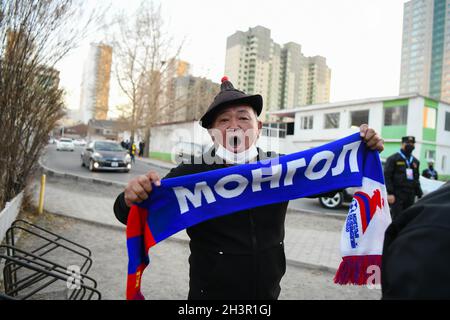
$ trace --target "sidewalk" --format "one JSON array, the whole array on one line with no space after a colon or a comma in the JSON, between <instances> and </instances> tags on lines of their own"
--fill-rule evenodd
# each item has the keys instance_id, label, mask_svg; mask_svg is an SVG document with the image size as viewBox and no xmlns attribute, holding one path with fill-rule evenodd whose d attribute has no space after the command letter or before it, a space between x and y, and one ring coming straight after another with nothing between
<instances>
[{"instance_id":1,"label":"sidewalk","mask_svg":"<svg viewBox=\"0 0 450 320\"><path fill-rule=\"evenodd\" d=\"M340 231L344 222L344 218L324 217L313 214L299 212L288 210L286 221L285 250L288 263L309 267L319 268L333 272L338 268L341 259L339 251ZM45 210L53 213L113 227L124 230L126 228L114 217L113 207L116 196L122 191L119 187L109 186L102 186L50 177L47 182L45 197ZM188 241L189 239L185 231L181 231L171 237L183 241ZM37 205L39 193L39 188L37 180L32 188L34 192L33 201Z\"/></svg>"},{"instance_id":2,"label":"sidewalk","mask_svg":"<svg viewBox=\"0 0 450 320\"><path fill-rule=\"evenodd\" d=\"M93 274L99 279L106 299L122 299L127 259L125 248L125 226L117 221L113 212L113 205L117 194L122 191L119 187L90 184L85 182L76 182L59 177L48 177L45 196L45 210L55 214L64 220L63 216L74 218L74 227L73 236L85 241L96 253L96 261L101 264L96 267ZM335 285L332 281L334 273L340 262L339 247L340 233L344 220L338 218L289 210L286 219L285 251L287 260L288 270L282 284L283 291L280 299L379 299L380 294L379 290L370 290L365 287L343 286ZM147 299L183 299L187 296L188 270L186 266L189 253L187 233L182 231L152 248L152 259L156 262L146 277ZM33 185L33 202L37 204L39 192L38 180ZM64 229L72 224L67 225L63 222Z\"/></svg>"}]
</instances>

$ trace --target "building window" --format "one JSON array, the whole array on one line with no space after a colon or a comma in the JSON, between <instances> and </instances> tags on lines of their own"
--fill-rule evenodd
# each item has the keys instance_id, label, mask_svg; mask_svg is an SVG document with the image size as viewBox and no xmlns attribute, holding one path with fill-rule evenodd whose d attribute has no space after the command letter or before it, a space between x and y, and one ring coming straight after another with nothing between
<instances>
[{"instance_id":1,"label":"building window","mask_svg":"<svg viewBox=\"0 0 450 320\"><path fill-rule=\"evenodd\" d=\"M302 116L300 120L301 124L301 129L305 130L312 129L313 127L313 116L304 116L303 118Z\"/></svg>"},{"instance_id":2,"label":"building window","mask_svg":"<svg viewBox=\"0 0 450 320\"><path fill-rule=\"evenodd\" d=\"M450 112L446 112L445 115L445 131L450 131Z\"/></svg>"},{"instance_id":3,"label":"building window","mask_svg":"<svg viewBox=\"0 0 450 320\"><path fill-rule=\"evenodd\" d=\"M436 129L436 108L424 107L423 112L423 127L426 128L432 129Z\"/></svg>"},{"instance_id":4,"label":"building window","mask_svg":"<svg viewBox=\"0 0 450 320\"><path fill-rule=\"evenodd\" d=\"M435 156L436 154L435 150L425 150L425 159L428 161L433 160L433 161L435 160Z\"/></svg>"},{"instance_id":5,"label":"building window","mask_svg":"<svg viewBox=\"0 0 450 320\"><path fill-rule=\"evenodd\" d=\"M358 127L362 125L363 124L368 124L369 118L369 110L361 110L359 111L354 111L350 113L350 127L354 126Z\"/></svg>"},{"instance_id":6,"label":"building window","mask_svg":"<svg viewBox=\"0 0 450 320\"><path fill-rule=\"evenodd\" d=\"M384 124L385 126L406 125L407 121L408 106L397 106L395 107L385 108L384 111Z\"/></svg>"},{"instance_id":7,"label":"building window","mask_svg":"<svg viewBox=\"0 0 450 320\"><path fill-rule=\"evenodd\" d=\"M329 114L325 114L325 121L324 128L327 129L339 128L340 117L340 113L327 113Z\"/></svg>"}]
</instances>

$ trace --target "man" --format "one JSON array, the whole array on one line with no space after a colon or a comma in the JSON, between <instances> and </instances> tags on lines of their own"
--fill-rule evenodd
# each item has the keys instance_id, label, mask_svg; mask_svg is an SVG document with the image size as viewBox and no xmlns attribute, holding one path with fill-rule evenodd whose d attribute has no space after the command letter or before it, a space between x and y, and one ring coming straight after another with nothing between
<instances>
[{"instance_id":1,"label":"man","mask_svg":"<svg viewBox=\"0 0 450 320\"><path fill-rule=\"evenodd\" d=\"M450 299L450 274L449 270L450 260L450 181L425 197L406 210L386 230L383 248L381 275L382 299Z\"/></svg>"},{"instance_id":2,"label":"man","mask_svg":"<svg viewBox=\"0 0 450 320\"><path fill-rule=\"evenodd\" d=\"M129 152L131 159L131 163L133 163L134 165L135 161L136 147L136 146L133 140L131 140L129 147Z\"/></svg>"},{"instance_id":3,"label":"man","mask_svg":"<svg viewBox=\"0 0 450 320\"><path fill-rule=\"evenodd\" d=\"M424 170L423 169L422 175L423 177L434 180L438 180L438 174L436 170L434 169L434 165L433 161L429 161L428 164L428 168Z\"/></svg>"},{"instance_id":4,"label":"man","mask_svg":"<svg viewBox=\"0 0 450 320\"><path fill-rule=\"evenodd\" d=\"M144 153L144 151L145 143L142 141L140 141L139 144L139 157L143 157Z\"/></svg>"},{"instance_id":5,"label":"man","mask_svg":"<svg viewBox=\"0 0 450 320\"><path fill-rule=\"evenodd\" d=\"M241 211L203 222L187 229L190 240L191 253L189 259L190 268L189 299L277 299L280 292L280 282L286 270L286 262L284 250L284 223L288 202L282 202ZM207 129L215 145L200 158L193 158L189 164L184 163L171 170L165 178L169 178L223 168L230 165L272 158L278 156L273 152L265 152L257 148L255 144L261 132L262 124L257 118L262 109L262 97L258 95L248 95L238 90L224 76L221 86L221 90L201 119L201 125ZM133 202L140 202L148 198L153 182L156 187L160 185L160 179L155 172L150 172L146 175L138 177L130 181L124 191L116 200L114 207L115 215L121 222L126 224L129 208ZM364 124L361 128L361 133L370 148L383 150L383 140Z\"/></svg>"},{"instance_id":6,"label":"man","mask_svg":"<svg viewBox=\"0 0 450 320\"><path fill-rule=\"evenodd\" d=\"M415 198L417 195L420 199L423 194L419 181L420 175L419 170L420 162L412 154L415 147L415 137L411 136L406 136L402 138L401 149L396 153L390 156L386 162L384 172L387 192L388 194L388 201L391 206L391 215L393 220L397 218L402 211L414 204Z\"/></svg>"}]
</instances>

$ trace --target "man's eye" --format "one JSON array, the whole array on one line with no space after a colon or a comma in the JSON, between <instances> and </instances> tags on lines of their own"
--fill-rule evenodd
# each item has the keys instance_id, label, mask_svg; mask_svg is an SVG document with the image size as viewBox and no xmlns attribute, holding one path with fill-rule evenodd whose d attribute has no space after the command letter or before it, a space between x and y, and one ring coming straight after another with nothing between
<instances>
[{"instance_id":1,"label":"man's eye","mask_svg":"<svg viewBox=\"0 0 450 320\"><path fill-rule=\"evenodd\" d=\"M229 120L225 118L224 118L222 119L220 119L219 122L225 122Z\"/></svg>"},{"instance_id":2,"label":"man's eye","mask_svg":"<svg viewBox=\"0 0 450 320\"><path fill-rule=\"evenodd\" d=\"M243 120L249 120L249 118L247 117L241 117L238 119Z\"/></svg>"}]
</instances>

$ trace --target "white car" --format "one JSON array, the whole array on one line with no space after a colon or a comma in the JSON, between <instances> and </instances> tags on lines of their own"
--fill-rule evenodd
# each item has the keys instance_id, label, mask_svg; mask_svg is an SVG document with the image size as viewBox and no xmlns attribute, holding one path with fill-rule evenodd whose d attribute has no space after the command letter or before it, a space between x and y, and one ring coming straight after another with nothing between
<instances>
[{"instance_id":1,"label":"white car","mask_svg":"<svg viewBox=\"0 0 450 320\"><path fill-rule=\"evenodd\" d=\"M86 146L86 141L83 139L77 139L73 141L74 145L77 146Z\"/></svg>"},{"instance_id":2,"label":"white car","mask_svg":"<svg viewBox=\"0 0 450 320\"><path fill-rule=\"evenodd\" d=\"M329 209L336 209L341 207L343 203L347 203L352 201L355 192L357 188L350 187L336 192L335 196L329 197L320 197L319 202L322 207ZM442 186L445 182L428 179L422 176L421 175L419 179L423 193L423 196L435 191ZM382 160L383 169L385 164L385 160Z\"/></svg>"},{"instance_id":3,"label":"white car","mask_svg":"<svg viewBox=\"0 0 450 320\"><path fill-rule=\"evenodd\" d=\"M62 138L57 142L56 146L56 150L58 151L63 150L74 151L75 147L72 139L68 138Z\"/></svg>"}]
</instances>

